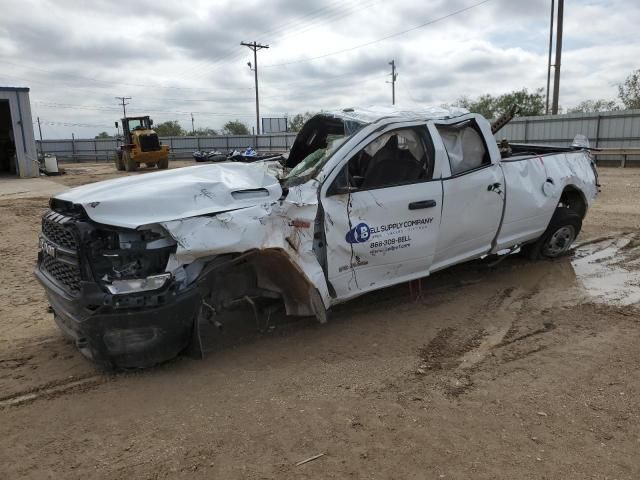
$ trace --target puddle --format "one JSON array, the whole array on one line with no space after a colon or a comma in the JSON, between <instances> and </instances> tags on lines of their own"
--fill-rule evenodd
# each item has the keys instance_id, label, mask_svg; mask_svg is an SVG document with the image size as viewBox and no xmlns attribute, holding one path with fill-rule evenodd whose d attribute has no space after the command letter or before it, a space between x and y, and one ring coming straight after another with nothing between
<instances>
[{"instance_id":1,"label":"puddle","mask_svg":"<svg viewBox=\"0 0 640 480\"><path fill-rule=\"evenodd\" d=\"M604 239L596 242L578 246L571 261L578 284L589 296L604 303L622 306L640 304L640 240L633 235L625 235L617 238Z\"/></svg>"}]
</instances>

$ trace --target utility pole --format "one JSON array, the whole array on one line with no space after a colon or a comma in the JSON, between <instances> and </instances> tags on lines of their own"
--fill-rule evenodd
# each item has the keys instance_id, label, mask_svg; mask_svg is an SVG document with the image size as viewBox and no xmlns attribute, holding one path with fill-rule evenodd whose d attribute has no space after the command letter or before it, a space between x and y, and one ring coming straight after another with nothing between
<instances>
[{"instance_id":1,"label":"utility pole","mask_svg":"<svg viewBox=\"0 0 640 480\"><path fill-rule=\"evenodd\" d=\"M241 45L250 48L253 52L254 56L253 69L251 62L248 62L248 67L254 71L255 85L256 109L256 130L258 135L260 135L260 128L259 121L260 123L259 106L258 77L257 51L265 48L269 48L269 45L265 45L259 44L255 42L241 42Z\"/></svg>"},{"instance_id":2,"label":"utility pole","mask_svg":"<svg viewBox=\"0 0 640 480\"><path fill-rule=\"evenodd\" d=\"M554 78L554 87L552 109L552 114L556 115L558 111L559 94L560 84L561 59L562 47L563 19L564 0L558 0L557 24L556 43L555 65Z\"/></svg>"},{"instance_id":3,"label":"utility pole","mask_svg":"<svg viewBox=\"0 0 640 480\"><path fill-rule=\"evenodd\" d=\"M194 118L193 113L191 113L191 114L192 131L192 135L195 136Z\"/></svg>"},{"instance_id":4,"label":"utility pole","mask_svg":"<svg viewBox=\"0 0 640 480\"><path fill-rule=\"evenodd\" d=\"M553 42L554 15L555 13L555 0L551 0L550 28L549 33L549 41L548 64L546 94L545 114L549 115L550 86L551 68Z\"/></svg>"},{"instance_id":5,"label":"utility pole","mask_svg":"<svg viewBox=\"0 0 640 480\"><path fill-rule=\"evenodd\" d=\"M117 99L121 101L121 103L123 110L123 118L126 118L126 105L128 105L129 104L124 101L132 99L130 98L132 97L114 97Z\"/></svg>"},{"instance_id":6,"label":"utility pole","mask_svg":"<svg viewBox=\"0 0 640 480\"><path fill-rule=\"evenodd\" d=\"M43 142L41 126L40 120L38 115L37 120L37 122L39 131L40 145L40 153L42 157L44 153L43 149L43 145L42 140Z\"/></svg>"},{"instance_id":7,"label":"utility pole","mask_svg":"<svg viewBox=\"0 0 640 480\"><path fill-rule=\"evenodd\" d=\"M388 63L390 64L392 68L391 75L392 81L391 79L392 91L392 105L395 105L395 84L397 77L397 75L395 65L395 60L393 60Z\"/></svg>"}]
</instances>

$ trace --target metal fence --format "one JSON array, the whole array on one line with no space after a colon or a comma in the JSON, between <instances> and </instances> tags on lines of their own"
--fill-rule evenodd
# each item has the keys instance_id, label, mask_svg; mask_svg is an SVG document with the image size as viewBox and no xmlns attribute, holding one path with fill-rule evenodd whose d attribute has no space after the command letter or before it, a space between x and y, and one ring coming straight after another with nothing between
<instances>
[{"instance_id":1,"label":"metal fence","mask_svg":"<svg viewBox=\"0 0 640 480\"><path fill-rule=\"evenodd\" d=\"M192 153L196 150L219 150L225 153L235 149L241 150L251 146L262 152L287 152L295 139L296 133L287 133L285 134L273 134L256 136L250 135L203 137L186 136L176 137L160 137L161 142L171 147L171 157L175 159L184 158L191 158ZM37 141L38 151L55 155L62 161L111 161L119 142L114 139L62 139Z\"/></svg>"},{"instance_id":2,"label":"metal fence","mask_svg":"<svg viewBox=\"0 0 640 480\"><path fill-rule=\"evenodd\" d=\"M603 148L640 148L640 110L628 110L626 111L559 115L555 116L519 117L513 120L496 135L499 140L505 138L515 143L551 144L565 146L570 145L577 134L583 134L590 140L591 146ZM171 147L172 158L191 158L192 151L217 149L226 152L251 146L262 152L287 152L295 139L295 133L278 134L205 137L164 137L160 140ZM112 160L114 151L117 145L116 140L108 139L67 139L63 140L45 140L37 143L44 153L55 154L61 161L81 161ZM597 162L620 162L621 156L600 155ZM627 165L638 164L640 160L640 155L628 155Z\"/></svg>"},{"instance_id":3,"label":"metal fence","mask_svg":"<svg viewBox=\"0 0 640 480\"><path fill-rule=\"evenodd\" d=\"M640 148L640 110L621 111L594 113L583 113L552 116L526 117L519 117L513 120L495 135L499 140L505 138L514 143L528 143L548 145L570 145L577 134L583 134L588 138L592 147L607 148ZM602 155L598 157L598 163L615 162L619 163L622 159L621 155ZM640 155L629 155L627 159L627 165L637 164L640 160Z\"/></svg>"}]
</instances>

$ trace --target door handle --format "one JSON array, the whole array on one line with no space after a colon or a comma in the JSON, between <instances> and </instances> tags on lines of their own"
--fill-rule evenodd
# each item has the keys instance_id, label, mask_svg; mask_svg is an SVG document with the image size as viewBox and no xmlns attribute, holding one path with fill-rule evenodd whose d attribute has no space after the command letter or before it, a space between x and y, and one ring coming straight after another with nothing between
<instances>
[{"instance_id":1,"label":"door handle","mask_svg":"<svg viewBox=\"0 0 640 480\"><path fill-rule=\"evenodd\" d=\"M496 182L489 185L487 189L489 191L497 190L498 189L502 186L500 182Z\"/></svg>"},{"instance_id":2,"label":"door handle","mask_svg":"<svg viewBox=\"0 0 640 480\"><path fill-rule=\"evenodd\" d=\"M437 204L435 200L422 200L424 201L420 201L409 203L408 208L410 209L408 210L413 210L431 208L435 207Z\"/></svg>"}]
</instances>

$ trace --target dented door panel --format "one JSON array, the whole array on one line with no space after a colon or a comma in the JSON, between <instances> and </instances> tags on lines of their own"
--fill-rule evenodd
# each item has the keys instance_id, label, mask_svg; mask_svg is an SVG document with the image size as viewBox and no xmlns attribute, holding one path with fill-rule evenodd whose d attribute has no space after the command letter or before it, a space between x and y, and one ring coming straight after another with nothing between
<instances>
[{"instance_id":1,"label":"dented door panel","mask_svg":"<svg viewBox=\"0 0 640 480\"><path fill-rule=\"evenodd\" d=\"M440 222L442 195L442 188L440 180L409 185L331 196L323 200L325 219L324 225L327 244L327 275L338 299L343 300L365 292L417 277L426 276L434 254ZM410 209L410 205L419 202L431 202L423 208Z\"/></svg>"},{"instance_id":2,"label":"dented door panel","mask_svg":"<svg viewBox=\"0 0 640 480\"><path fill-rule=\"evenodd\" d=\"M450 265L488 253L500 225L504 199L504 178L499 165L494 164L487 167L443 180L444 197L443 202L442 222L432 270L438 270Z\"/></svg>"}]
</instances>

